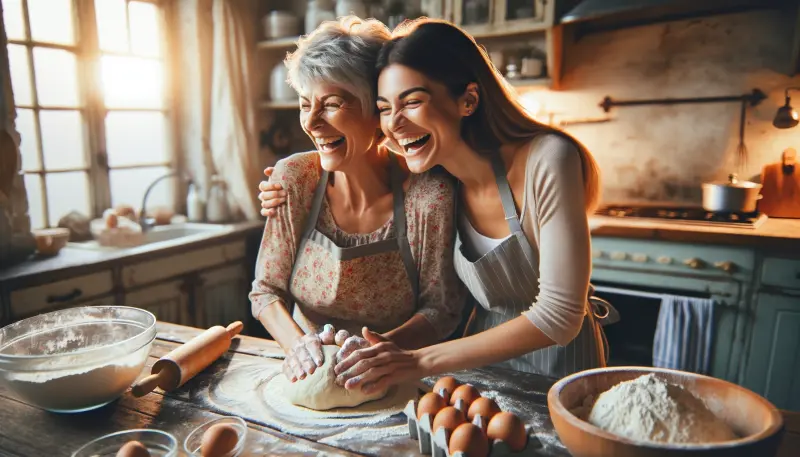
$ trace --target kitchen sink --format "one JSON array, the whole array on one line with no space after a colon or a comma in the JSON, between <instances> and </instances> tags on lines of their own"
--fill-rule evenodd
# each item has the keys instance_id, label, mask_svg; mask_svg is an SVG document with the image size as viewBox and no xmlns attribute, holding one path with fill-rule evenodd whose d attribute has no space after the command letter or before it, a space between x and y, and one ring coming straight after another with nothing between
<instances>
[{"instance_id":1,"label":"kitchen sink","mask_svg":"<svg viewBox=\"0 0 800 457\"><path fill-rule=\"evenodd\" d=\"M73 248L99 250L109 250L130 249L150 245L155 243L170 242L180 243L197 239L231 230L232 225L218 224L179 223L169 225L152 227L143 233L140 242L135 245L115 246L105 246L94 240L85 242L71 242L67 245Z\"/></svg>"}]
</instances>

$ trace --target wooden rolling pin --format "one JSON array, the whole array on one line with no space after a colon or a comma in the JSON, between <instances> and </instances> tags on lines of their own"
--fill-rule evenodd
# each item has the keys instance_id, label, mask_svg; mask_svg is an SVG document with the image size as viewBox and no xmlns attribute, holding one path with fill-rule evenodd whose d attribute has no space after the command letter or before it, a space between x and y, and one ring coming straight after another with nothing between
<instances>
[{"instance_id":1,"label":"wooden rolling pin","mask_svg":"<svg viewBox=\"0 0 800 457\"><path fill-rule=\"evenodd\" d=\"M152 392L157 386L166 391L178 388L223 355L229 348L233 337L243 329L242 321L237 321L230 324L227 328L215 325L158 360L151 369L151 374L133 385L132 392L134 396L140 397Z\"/></svg>"}]
</instances>

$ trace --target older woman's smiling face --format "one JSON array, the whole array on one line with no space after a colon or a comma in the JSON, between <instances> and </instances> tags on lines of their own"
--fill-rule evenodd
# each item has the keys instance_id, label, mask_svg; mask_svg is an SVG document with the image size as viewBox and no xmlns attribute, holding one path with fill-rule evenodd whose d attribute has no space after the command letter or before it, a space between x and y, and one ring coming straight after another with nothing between
<instances>
[{"instance_id":1,"label":"older woman's smiling face","mask_svg":"<svg viewBox=\"0 0 800 457\"><path fill-rule=\"evenodd\" d=\"M355 160L361 160L364 153L377 144L379 123L378 116L372 113L365 114L360 100L342 88L327 83L316 83L300 94L300 120L303 130L313 141L320 156L322 168L328 171L343 171Z\"/></svg>"}]
</instances>

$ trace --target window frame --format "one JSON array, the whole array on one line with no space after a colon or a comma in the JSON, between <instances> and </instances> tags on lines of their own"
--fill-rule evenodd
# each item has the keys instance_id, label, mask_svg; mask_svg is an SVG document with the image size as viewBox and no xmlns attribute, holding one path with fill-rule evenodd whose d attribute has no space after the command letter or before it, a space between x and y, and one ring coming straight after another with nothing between
<instances>
[{"instance_id":1,"label":"window frame","mask_svg":"<svg viewBox=\"0 0 800 457\"><path fill-rule=\"evenodd\" d=\"M19 45L25 48L28 61L28 83L31 88L31 105L23 105L14 100L15 116L18 109L28 109L33 111L36 149L39 165L37 169L21 169L22 175L38 175L41 195L44 227L55 227L58 220L50 220L50 204L48 200L46 176L51 174L80 171L86 173L88 185L88 202L92 218L100 217L105 210L111 207L110 175L112 170L163 167L172 171L181 169L178 151L178 129L176 119L177 108L176 97L171 96L175 86L172 65L174 35L168 26L174 16L170 0L125 0L127 13L130 2L152 3L158 7L161 25L162 45L159 57L135 55L132 51L124 52L105 51L100 48L96 18L95 3L102 0L71 0L73 20L74 44L68 45L35 41L31 33L28 0L20 0L26 39L6 39L6 45ZM163 76L163 102L161 108L107 108L103 100L101 67L103 55L113 55L161 61ZM163 113L165 120L165 142L167 150L166 161L109 166L105 125L106 115L114 112L142 112ZM45 165L40 117L40 111L60 111L78 111L82 116L84 147L84 166L78 167L47 169ZM78 107L49 106L39 104L33 52L36 47L65 50L74 54L76 59ZM126 14L127 31L129 45L131 36L130 16ZM171 190L172 201L177 204L178 200L174 184ZM131 205L137 207L139 202Z\"/></svg>"}]
</instances>

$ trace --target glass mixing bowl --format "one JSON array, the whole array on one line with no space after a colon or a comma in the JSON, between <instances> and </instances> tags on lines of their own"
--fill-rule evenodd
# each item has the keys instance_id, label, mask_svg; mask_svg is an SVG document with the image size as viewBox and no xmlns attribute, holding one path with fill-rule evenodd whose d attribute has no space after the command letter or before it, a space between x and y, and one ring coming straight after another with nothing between
<instances>
[{"instance_id":1,"label":"glass mixing bowl","mask_svg":"<svg viewBox=\"0 0 800 457\"><path fill-rule=\"evenodd\" d=\"M142 371L156 334L155 317L151 312L132 307L90 306L62 310L39 315L8 325L0 330L0 381L24 400L49 411L67 413L86 411L100 407L113 401L126 391Z\"/></svg>"},{"instance_id":2,"label":"glass mixing bowl","mask_svg":"<svg viewBox=\"0 0 800 457\"><path fill-rule=\"evenodd\" d=\"M173 457L177 456L178 450L178 444L176 438L169 433L160 430L148 429L132 429L102 436L84 445L73 453L71 457L112 457L116 456L119 449L129 441L137 441L144 445L152 457Z\"/></svg>"},{"instance_id":3,"label":"glass mixing bowl","mask_svg":"<svg viewBox=\"0 0 800 457\"><path fill-rule=\"evenodd\" d=\"M238 436L238 441L234 449L219 457L236 457L240 455L245 445L248 429L245 421L239 417L233 416L226 416L205 423L194 429L187 437L184 442L184 450L190 457L200 457L202 454L201 450L202 438L206 431L211 427L218 424L227 424L236 429Z\"/></svg>"}]
</instances>

